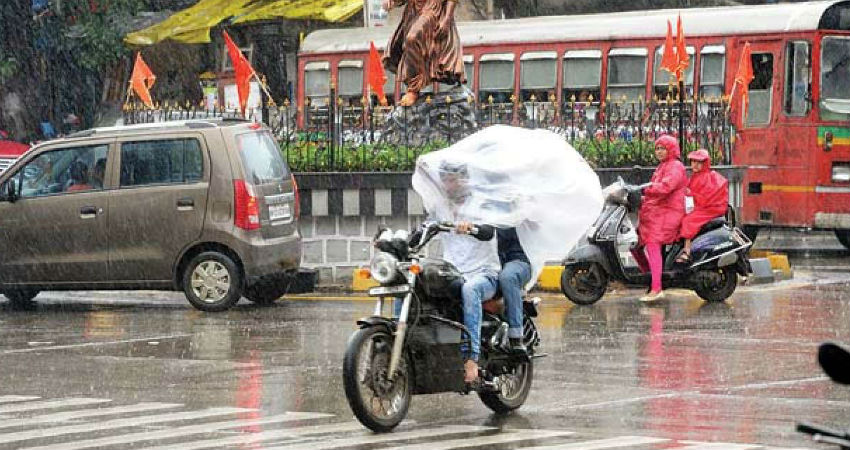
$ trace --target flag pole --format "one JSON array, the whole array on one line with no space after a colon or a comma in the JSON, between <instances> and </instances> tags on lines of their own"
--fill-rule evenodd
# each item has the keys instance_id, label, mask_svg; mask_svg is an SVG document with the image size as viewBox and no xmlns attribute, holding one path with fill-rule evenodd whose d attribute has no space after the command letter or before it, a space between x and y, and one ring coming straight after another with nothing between
<instances>
[{"instance_id":1,"label":"flag pole","mask_svg":"<svg viewBox=\"0 0 850 450\"><path fill-rule=\"evenodd\" d=\"M257 74L254 70L252 73L253 77L257 79L258 83L265 93L271 102L274 107L277 107L277 105L270 93L266 85L262 80Z\"/></svg>"}]
</instances>

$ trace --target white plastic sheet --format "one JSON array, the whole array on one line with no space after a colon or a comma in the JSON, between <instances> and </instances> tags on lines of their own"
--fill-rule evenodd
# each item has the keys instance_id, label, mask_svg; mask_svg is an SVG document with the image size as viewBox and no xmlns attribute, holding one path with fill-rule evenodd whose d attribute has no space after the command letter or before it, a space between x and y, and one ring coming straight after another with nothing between
<instances>
[{"instance_id":1,"label":"white plastic sheet","mask_svg":"<svg viewBox=\"0 0 850 450\"><path fill-rule=\"evenodd\" d=\"M412 183L431 219L489 224L499 227L516 227L519 239L532 265L534 283L546 262L562 260L592 224L602 209L603 199L598 177L586 162L561 136L546 130L534 130L498 125L481 130L445 149L420 156L417 161Z\"/></svg>"}]
</instances>

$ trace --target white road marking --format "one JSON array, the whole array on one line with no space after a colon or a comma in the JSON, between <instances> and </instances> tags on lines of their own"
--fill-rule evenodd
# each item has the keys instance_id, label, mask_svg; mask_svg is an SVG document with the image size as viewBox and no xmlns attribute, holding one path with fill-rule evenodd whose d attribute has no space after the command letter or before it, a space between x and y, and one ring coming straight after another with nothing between
<instances>
[{"instance_id":1,"label":"white road marking","mask_svg":"<svg viewBox=\"0 0 850 450\"><path fill-rule=\"evenodd\" d=\"M151 441L213 432L220 430L276 423L281 423L330 417L330 414L299 412L289 412L287 413L261 418L214 422L185 426L154 431L145 431L116 436L112 436L95 439L67 442L44 446L29 448L29 450L76 450L88 448L114 446L120 444L126 444L144 441Z\"/></svg>"},{"instance_id":2,"label":"white road marking","mask_svg":"<svg viewBox=\"0 0 850 450\"><path fill-rule=\"evenodd\" d=\"M566 431L523 429L513 430L506 431L496 434L479 437L413 444L404 445L385 449L383 450L445 450L502 444L528 440L567 436L575 434L574 432Z\"/></svg>"},{"instance_id":3,"label":"white road marking","mask_svg":"<svg viewBox=\"0 0 850 450\"><path fill-rule=\"evenodd\" d=\"M683 441L679 442L685 444L691 444L681 447L679 447L675 450L747 450L761 447L760 445L750 444L737 444L717 442L705 442Z\"/></svg>"},{"instance_id":4,"label":"white road marking","mask_svg":"<svg viewBox=\"0 0 850 450\"><path fill-rule=\"evenodd\" d=\"M21 402L10 404L0 405L0 413L13 413L31 411L35 410L87 405L94 404L112 402L108 399L88 398L68 398L64 399L45 400L29 402Z\"/></svg>"},{"instance_id":5,"label":"white road marking","mask_svg":"<svg viewBox=\"0 0 850 450\"><path fill-rule=\"evenodd\" d=\"M128 413L142 412L161 409L177 408L185 405L179 404L157 403L139 403L137 404L96 409L80 410L42 415L21 419L13 419L0 421L0 429L66 421L71 420Z\"/></svg>"},{"instance_id":6,"label":"white road marking","mask_svg":"<svg viewBox=\"0 0 850 450\"><path fill-rule=\"evenodd\" d=\"M359 422L347 422L324 425L265 431L257 433L247 433L235 436L180 443L171 445L140 448L135 450L194 450L216 448L221 448L231 445L249 445L264 441L275 439L282 439L313 435L346 432L358 430L363 428Z\"/></svg>"},{"instance_id":7,"label":"white road marking","mask_svg":"<svg viewBox=\"0 0 850 450\"><path fill-rule=\"evenodd\" d=\"M429 428L381 434L376 434L367 431L361 436L341 438L318 442L305 443L301 442L268 447L264 450L331 450L363 445L367 445L404 440L410 440L436 436L441 437L447 437L456 434L466 434L497 430L497 428L489 427L456 425L458 426L447 426L436 428Z\"/></svg>"},{"instance_id":8,"label":"white road marking","mask_svg":"<svg viewBox=\"0 0 850 450\"><path fill-rule=\"evenodd\" d=\"M613 448L654 444L671 441L670 439L639 436L620 436L612 438L586 441L526 448L522 450L599 450Z\"/></svg>"},{"instance_id":9,"label":"white road marking","mask_svg":"<svg viewBox=\"0 0 850 450\"><path fill-rule=\"evenodd\" d=\"M0 404L4 403L8 403L24 401L35 400L42 397L36 396L28 396L8 395L0 396Z\"/></svg>"},{"instance_id":10,"label":"white road marking","mask_svg":"<svg viewBox=\"0 0 850 450\"><path fill-rule=\"evenodd\" d=\"M213 408L197 411L182 412L130 418L109 420L102 422L61 426L28 431L4 434L0 435L0 443L16 442L34 439L80 433L87 433L118 428L129 427L180 420L187 420L254 411L252 409L225 407L221 408Z\"/></svg>"},{"instance_id":11,"label":"white road marking","mask_svg":"<svg viewBox=\"0 0 850 450\"><path fill-rule=\"evenodd\" d=\"M116 345L128 343L151 341L158 341L188 337L192 335L184 333L164 336L160 336L112 341L108 341L90 342L74 344L60 345L8 350L1 351L0 354L16 354L23 353L40 352L52 350L59 350L77 348Z\"/></svg>"}]
</instances>

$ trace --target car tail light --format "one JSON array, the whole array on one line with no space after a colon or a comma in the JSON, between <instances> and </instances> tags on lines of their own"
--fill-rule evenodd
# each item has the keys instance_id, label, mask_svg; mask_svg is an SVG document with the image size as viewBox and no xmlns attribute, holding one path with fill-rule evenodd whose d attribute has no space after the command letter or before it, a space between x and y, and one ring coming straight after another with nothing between
<instances>
[{"instance_id":1,"label":"car tail light","mask_svg":"<svg viewBox=\"0 0 850 450\"><path fill-rule=\"evenodd\" d=\"M300 194L299 190L294 174L291 174L291 180L293 188L294 198L294 216L296 219L300 218Z\"/></svg>"},{"instance_id":2,"label":"car tail light","mask_svg":"<svg viewBox=\"0 0 850 450\"><path fill-rule=\"evenodd\" d=\"M254 230L260 228L260 216L258 199L255 195L253 185L242 180L238 179L234 181L234 204L235 210L234 223L236 226L245 230Z\"/></svg>"}]
</instances>

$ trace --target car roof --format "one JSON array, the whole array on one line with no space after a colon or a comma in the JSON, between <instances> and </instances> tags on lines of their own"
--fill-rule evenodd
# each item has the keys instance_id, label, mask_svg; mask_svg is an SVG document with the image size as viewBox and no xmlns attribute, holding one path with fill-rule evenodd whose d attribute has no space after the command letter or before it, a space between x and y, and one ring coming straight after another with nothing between
<instances>
[{"instance_id":1,"label":"car roof","mask_svg":"<svg viewBox=\"0 0 850 450\"><path fill-rule=\"evenodd\" d=\"M84 140L87 138L116 137L131 135L145 135L156 134L159 132L167 132L221 128L242 125L248 125L255 122L239 119L208 118L192 120L160 122L94 128L81 131L71 134L64 138L48 141L52 144L59 142L70 142Z\"/></svg>"}]
</instances>

